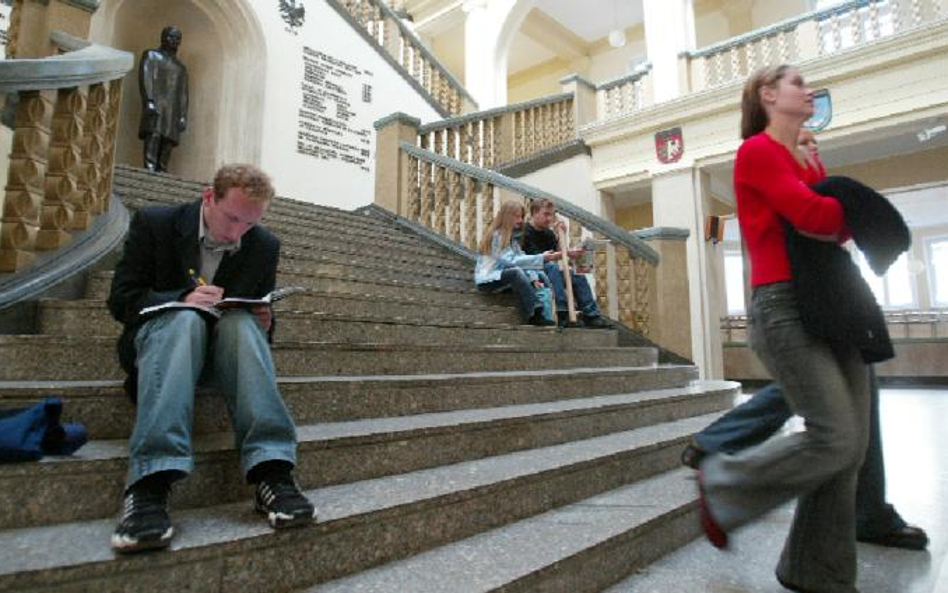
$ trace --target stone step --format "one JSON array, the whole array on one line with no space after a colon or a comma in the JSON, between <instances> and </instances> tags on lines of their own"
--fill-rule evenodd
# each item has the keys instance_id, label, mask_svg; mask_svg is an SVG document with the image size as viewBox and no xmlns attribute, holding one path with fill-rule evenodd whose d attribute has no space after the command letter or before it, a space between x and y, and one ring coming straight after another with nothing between
<instances>
[{"instance_id":1,"label":"stone step","mask_svg":"<svg viewBox=\"0 0 948 593\"><path fill-rule=\"evenodd\" d=\"M390 264L381 259L371 260L353 258L349 261L339 258L293 254L288 254L280 259L280 270L285 271L293 270L303 274L315 276L332 276L359 279L368 278L376 281L395 282L405 281L458 290L469 290L475 288L473 266L466 270L448 270L441 268L431 268L409 264L404 266Z\"/></svg>"},{"instance_id":2,"label":"stone step","mask_svg":"<svg viewBox=\"0 0 948 593\"><path fill-rule=\"evenodd\" d=\"M654 348L593 348L565 351L544 344L529 346L465 346L452 343L423 345L397 344L349 344L329 342L282 341L273 345L273 357L278 374L293 376L334 375L459 373L463 372L625 366L643 366L657 363L657 354ZM0 375L1 381L88 380L118 379L124 376L117 362L114 339L106 337L78 336L0 335L0 360L5 360ZM543 328L551 334L557 331L552 328Z\"/></svg>"},{"instance_id":3,"label":"stone step","mask_svg":"<svg viewBox=\"0 0 948 593\"><path fill-rule=\"evenodd\" d=\"M683 388L698 376L692 366L661 366L489 372L433 375L377 375L314 377L278 377L278 385L296 423L305 424L454 411L468 409L551 402L569 399L621 394L663 388ZM86 426L92 438L105 439L126 438L131 432L135 410L123 392L120 380L96 381L34 381L0 382L0 409L30 406L48 395L57 395L64 401L64 421L79 422ZM205 434L229 430L228 414L222 399L211 390L199 390L195 401L194 434Z\"/></svg>"},{"instance_id":4,"label":"stone step","mask_svg":"<svg viewBox=\"0 0 948 593\"><path fill-rule=\"evenodd\" d=\"M700 532L693 472L681 469L668 472L641 481L401 560L307 589L308 593L389 593L396 591L419 593L513 591L559 591L573 593L598 592L699 536Z\"/></svg>"},{"instance_id":5,"label":"stone step","mask_svg":"<svg viewBox=\"0 0 948 593\"><path fill-rule=\"evenodd\" d=\"M284 301L277 306L278 327L274 339L278 341L316 340L349 343L404 343L408 344L445 343L473 345L515 345L528 346L541 341L564 350L594 347L614 347L619 344L615 330L602 329L572 328L551 332L546 328L525 325L468 323L451 320L409 320L388 316L351 315L294 310L284 308L295 303ZM38 305L38 333L46 335L90 335L118 337L122 326L111 317L104 303L100 301L76 301L44 300Z\"/></svg>"},{"instance_id":6,"label":"stone step","mask_svg":"<svg viewBox=\"0 0 948 593\"><path fill-rule=\"evenodd\" d=\"M616 433L726 408L733 400L738 384L722 382L691 387L528 405L298 426L298 459L296 480L307 489L398 474ZM0 515L0 530L108 517L115 512L115 502L120 499L128 460L126 440L91 441L71 457L48 458L44 463L0 465L0 483L19 484L6 495L8 507L21 511ZM248 494L239 466L231 432L198 436L194 441L195 472L175 490L174 506L179 509L213 505L244 499Z\"/></svg>"},{"instance_id":7,"label":"stone step","mask_svg":"<svg viewBox=\"0 0 948 593\"><path fill-rule=\"evenodd\" d=\"M473 282L456 286L446 286L433 282L426 282L411 278L391 279L382 279L360 276L356 274L314 274L305 270L291 267L284 263L278 268L277 286L299 285L317 293L333 293L339 295L369 296L374 298L408 300L418 302L422 307L440 306L457 306L481 308L505 305L513 306L514 302L511 293L486 293L474 288ZM92 274L87 281L86 298L94 300L107 300L113 273L108 271ZM305 294L293 297L294 303L306 298ZM303 309L304 305L293 305Z\"/></svg>"},{"instance_id":8,"label":"stone step","mask_svg":"<svg viewBox=\"0 0 948 593\"><path fill-rule=\"evenodd\" d=\"M25 589L119 591L134 587L140 589L231 591L260 589L283 590L311 586L402 558L573 503L661 474L677 466L680 449L687 438L711 419L703 416L562 444L429 469L307 491L319 511L320 522L312 527L273 533L246 501L172 513L178 534L169 551L119 558L108 548L114 518L1 531L0 536L0 590Z\"/></svg>"},{"instance_id":9,"label":"stone step","mask_svg":"<svg viewBox=\"0 0 948 593\"><path fill-rule=\"evenodd\" d=\"M368 244L381 242L426 251L435 252L441 249L432 245L409 231L378 218L356 213L342 211L322 212L307 205L294 209L288 209L282 200L276 200L262 219L262 225L281 237L310 236L326 240L363 242ZM133 210L155 205L176 205L193 201L200 197L200 191L181 193L168 191L164 189L141 185L133 187L122 187L117 190L125 206Z\"/></svg>"},{"instance_id":10,"label":"stone step","mask_svg":"<svg viewBox=\"0 0 948 593\"><path fill-rule=\"evenodd\" d=\"M388 267L405 270L409 272L417 271L430 274L435 273L466 278L471 281L473 277L474 263L449 252L431 253L403 250L376 243L370 246L343 244L333 241L304 241L285 239L282 241L281 258L287 259L339 262L345 263L356 262L363 266Z\"/></svg>"},{"instance_id":11,"label":"stone step","mask_svg":"<svg viewBox=\"0 0 948 593\"><path fill-rule=\"evenodd\" d=\"M360 317L387 317L392 320L415 322L446 323L456 323L472 325L520 325L519 315L512 306L473 305L461 303L445 303L434 306L419 300L382 297L367 295L332 293L308 291L276 304L276 311L304 311ZM63 321L62 317L70 315L70 310L77 309L91 315L89 325L94 326L103 321L107 314L103 298L73 301L45 300L40 303L38 322L42 333L54 333L45 329ZM84 333L90 332L90 326L76 327ZM107 290L107 286L95 288L100 292Z\"/></svg>"}]
</instances>

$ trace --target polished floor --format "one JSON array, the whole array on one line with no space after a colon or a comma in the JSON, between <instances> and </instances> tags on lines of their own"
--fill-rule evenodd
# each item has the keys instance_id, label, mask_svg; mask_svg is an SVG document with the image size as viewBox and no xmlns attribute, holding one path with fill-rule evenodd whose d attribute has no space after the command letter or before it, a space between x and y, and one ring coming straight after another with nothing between
<instances>
[{"instance_id":1,"label":"polished floor","mask_svg":"<svg viewBox=\"0 0 948 593\"><path fill-rule=\"evenodd\" d=\"M948 429L948 389L909 389L883 389L880 402L889 498L906 520L926 528L931 540L928 550L923 552L899 550L859 544L858 586L861 593L948 593ZM611 589L609 593L777 593L785 590L775 581L773 571L792 517L791 504L732 534L730 550L723 552L716 550L702 538L679 550Z\"/></svg>"}]
</instances>

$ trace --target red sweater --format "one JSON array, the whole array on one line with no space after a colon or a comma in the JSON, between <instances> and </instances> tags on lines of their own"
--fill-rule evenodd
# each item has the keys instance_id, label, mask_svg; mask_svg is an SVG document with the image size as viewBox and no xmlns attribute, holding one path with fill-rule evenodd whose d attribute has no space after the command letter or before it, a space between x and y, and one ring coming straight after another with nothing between
<instances>
[{"instance_id":1,"label":"red sweater","mask_svg":"<svg viewBox=\"0 0 948 593\"><path fill-rule=\"evenodd\" d=\"M786 148L765 133L760 133L745 140L737 152L734 175L734 184L739 222L751 263L751 285L756 286L793 279L786 250L784 220L800 231L817 235L840 235L844 226L843 208L837 200L821 196L810 189L805 183L814 181L813 171L808 172Z\"/></svg>"}]
</instances>

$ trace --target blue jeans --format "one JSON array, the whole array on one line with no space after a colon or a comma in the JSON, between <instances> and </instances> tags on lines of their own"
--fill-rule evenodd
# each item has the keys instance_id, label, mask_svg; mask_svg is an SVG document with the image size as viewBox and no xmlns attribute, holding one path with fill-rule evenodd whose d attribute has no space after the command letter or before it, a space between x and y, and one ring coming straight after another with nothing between
<instances>
[{"instance_id":1,"label":"blue jeans","mask_svg":"<svg viewBox=\"0 0 948 593\"><path fill-rule=\"evenodd\" d=\"M570 276L575 302L578 308L586 318L596 317L600 315L596 301L585 275L573 273ZM552 285L556 298L558 312L562 317L568 309L566 290L562 272L557 262L546 262L544 266L544 270Z\"/></svg>"},{"instance_id":2,"label":"blue jeans","mask_svg":"<svg viewBox=\"0 0 948 593\"><path fill-rule=\"evenodd\" d=\"M705 499L712 517L727 532L794 498L798 498L794 519L777 568L778 577L803 589L828 593L854 593L856 576L856 539L855 510L856 478L866 450L869 428L869 384L867 368L855 346L828 343L809 334L803 326L790 281L756 287L753 295L751 337L756 354L781 385L790 408L804 418L806 430L794 434L777 436L734 455L716 454L708 456L701 465Z\"/></svg>"},{"instance_id":3,"label":"blue jeans","mask_svg":"<svg viewBox=\"0 0 948 593\"><path fill-rule=\"evenodd\" d=\"M694 439L698 447L709 453L734 453L763 442L779 430L793 414L777 383L770 383L759 391L749 400L730 410L717 420L695 435ZM856 508L856 530L860 537L876 537L904 528L906 523L892 505L885 501L885 473L879 415L879 389L877 377L870 366L870 418L869 441L865 459L857 477Z\"/></svg>"},{"instance_id":4,"label":"blue jeans","mask_svg":"<svg viewBox=\"0 0 948 593\"><path fill-rule=\"evenodd\" d=\"M195 386L200 382L217 386L223 394L229 411L244 475L260 462L278 460L296 464L296 437L294 424L277 388L273 363L266 335L255 316L245 310L227 311L218 322L210 323L195 311L183 310L165 313L146 322L138 331L135 338L138 374L138 395L135 426L129 441L130 459L126 487L151 474L163 471L189 473L193 470L192 433Z\"/></svg>"},{"instance_id":5,"label":"blue jeans","mask_svg":"<svg viewBox=\"0 0 948 593\"><path fill-rule=\"evenodd\" d=\"M524 322L529 322L535 311L541 305L538 301L532 280L523 269L514 267L503 269L500 279L478 285L478 289L491 292L503 290L509 287L513 292L518 304L518 309ZM539 279L547 284L546 278L540 272Z\"/></svg>"}]
</instances>

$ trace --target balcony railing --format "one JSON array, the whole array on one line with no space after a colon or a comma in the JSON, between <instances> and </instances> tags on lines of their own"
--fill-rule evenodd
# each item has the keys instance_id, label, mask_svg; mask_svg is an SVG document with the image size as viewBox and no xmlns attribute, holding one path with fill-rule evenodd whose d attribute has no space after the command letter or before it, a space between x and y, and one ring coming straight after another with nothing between
<instances>
[{"instance_id":1,"label":"balcony railing","mask_svg":"<svg viewBox=\"0 0 948 593\"><path fill-rule=\"evenodd\" d=\"M916 309L908 311L886 311L884 315L891 339L915 339L948 338L948 311L938 310L921 311ZM744 315L732 315L721 318L721 329L724 342L739 344L748 343L748 317Z\"/></svg>"},{"instance_id":2,"label":"balcony railing","mask_svg":"<svg viewBox=\"0 0 948 593\"><path fill-rule=\"evenodd\" d=\"M0 272L15 272L27 266L35 259L35 251L57 249L71 240L71 231L87 229L96 216L106 210L109 204L122 78L133 66L133 56L129 53L90 43L55 31L50 38L66 53L43 59L0 60L0 94L16 93L17 98L13 138L0 232Z\"/></svg>"},{"instance_id":3,"label":"balcony railing","mask_svg":"<svg viewBox=\"0 0 948 593\"><path fill-rule=\"evenodd\" d=\"M453 116L476 109L476 103L459 82L403 23L396 13L384 2L377 0L330 0L330 5L344 10L354 22L417 84L427 93L446 115Z\"/></svg>"},{"instance_id":4,"label":"balcony railing","mask_svg":"<svg viewBox=\"0 0 948 593\"><path fill-rule=\"evenodd\" d=\"M602 120L608 119L643 109L653 104L653 97L651 65L645 64L635 71L622 77L596 85L597 119Z\"/></svg>"},{"instance_id":5,"label":"balcony railing","mask_svg":"<svg viewBox=\"0 0 948 593\"><path fill-rule=\"evenodd\" d=\"M811 12L696 51L681 53L682 67L686 69L690 93L742 80L759 67L779 63L800 63L834 54L946 18L941 0L853 0L827 9Z\"/></svg>"}]
</instances>

